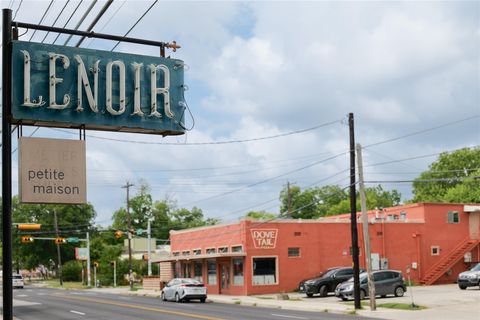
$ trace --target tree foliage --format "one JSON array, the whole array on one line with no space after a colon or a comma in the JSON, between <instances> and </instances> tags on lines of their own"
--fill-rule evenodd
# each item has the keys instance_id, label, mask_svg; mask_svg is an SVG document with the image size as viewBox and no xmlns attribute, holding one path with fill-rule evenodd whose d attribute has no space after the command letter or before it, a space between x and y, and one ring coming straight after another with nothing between
<instances>
[{"instance_id":1,"label":"tree foliage","mask_svg":"<svg viewBox=\"0 0 480 320\"><path fill-rule=\"evenodd\" d=\"M34 204L20 204L18 197L14 196L12 200L12 221L15 223L38 223L42 225L41 231L37 232L27 232L13 229L13 263L16 268L32 269L40 265L50 266L57 263L57 254L55 242L51 240L35 240L33 243L21 244L21 235L34 235L40 237L55 237L54 211L57 215L57 221L60 232L59 236L74 236L84 238L85 234L84 231L89 229L92 225L96 214L92 204L78 205L56 205ZM80 244L65 244L61 246L62 263L74 259L74 248Z\"/></svg>"},{"instance_id":2,"label":"tree foliage","mask_svg":"<svg viewBox=\"0 0 480 320\"><path fill-rule=\"evenodd\" d=\"M247 213L246 217L247 217L260 220L270 220L274 219L279 216L278 215L264 211L251 211Z\"/></svg>"},{"instance_id":3,"label":"tree foliage","mask_svg":"<svg viewBox=\"0 0 480 320\"><path fill-rule=\"evenodd\" d=\"M146 230L149 217L152 218L151 226L152 232L152 237L159 239L169 239L169 230L178 230L207 225L213 225L219 222L217 219L205 218L200 208L194 207L190 210L185 208L177 208L175 201L168 199L153 202L149 189L147 185L142 185L136 195L129 200L130 207L131 225L132 229L141 229ZM127 212L124 206L113 213L113 222L112 227L116 229L123 230L127 230Z\"/></svg>"},{"instance_id":4,"label":"tree foliage","mask_svg":"<svg viewBox=\"0 0 480 320\"><path fill-rule=\"evenodd\" d=\"M479 203L480 201L480 166L480 148L465 148L450 153L446 152L440 154L437 160L430 165L428 170L422 172L413 184L413 193L414 195L413 202L447 202L470 203ZM439 179L443 181L434 181Z\"/></svg>"},{"instance_id":5,"label":"tree foliage","mask_svg":"<svg viewBox=\"0 0 480 320\"><path fill-rule=\"evenodd\" d=\"M290 187L290 197L292 218L312 219L320 217L345 213L350 212L350 199L348 191L336 185L331 185L320 187L308 188L303 191L297 186L294 185ZM377 207L386 207L398 205L401 199L401 195L398 191L394 190L389 191L385 190L380 186L366 188L365 190L367 201L367 209L373 209ZM281 209L282 216L288 214L288 188L284 187L280 193ZM357 210L360 211L360 198L357 192Z\"/></svg>"}]
</instances>

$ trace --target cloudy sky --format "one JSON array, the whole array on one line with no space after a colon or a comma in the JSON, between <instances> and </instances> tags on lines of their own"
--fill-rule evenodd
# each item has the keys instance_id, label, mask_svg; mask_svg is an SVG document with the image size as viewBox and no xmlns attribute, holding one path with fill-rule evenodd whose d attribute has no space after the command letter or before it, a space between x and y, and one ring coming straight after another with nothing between
<instances>
[{"instance_id":1,"label":"cloudy sky","mask_svg":"<svg viewBox=\"0 0 480 320\"><path fill-rule=\"evenodd\" d=\"M370 181L408 180L414 178L434 160L439 152L480 145L480 1L424 2L365 2L287 1L251 2L158 1L128 36L164 41L176 40L183 48L168 55L185 61L189 68L185 76L189 90L186 97L194 118L194 128L184 136L163 138L155 136L88 131L87 139L88 200L96 207L98 224L109 225L112 211L125 205L125 190L120 187L128 180L138 186L142 180L150 185L154 199L175 199L179 207L200 207L206 216L233 222L251 209L278 213L278 192L288 181L303 188L328 184L348 185L348 138L347 113L354 112L356 140L364 146L365 178ZM115 1L93 30L97 32L124 35L154 1ZM2 8L11 6L18 22L38 23L51 1L2 1ZM50 25L63 26L80 2L54 1L42 24ZM156 48L121 43L115 51L159 55ZM75 138L73 134L42 128L34 133L35 137ZM81 47L111 51L115 43L99 40L86 40ZM66 27L74 28L92 2L84 0ZM384 183L385 189L398 189L406 200L411 197L411 184ZM85 30L106 2L98 1L79 29ZM58 35L36 32L31 41L52 43ZM17 189L16 156L14 152L14 194ZM33 31L28 31L20 40L29 41ZM63 44L67 38L61 35L55 43ZM107 137L124 141L109 141L100 138ZM24 136L34 131L25 127ZM187 125L193 125L192 120L187 116ZM75 37L68 44L76 44Z\"/></svg>"}]
</instances>

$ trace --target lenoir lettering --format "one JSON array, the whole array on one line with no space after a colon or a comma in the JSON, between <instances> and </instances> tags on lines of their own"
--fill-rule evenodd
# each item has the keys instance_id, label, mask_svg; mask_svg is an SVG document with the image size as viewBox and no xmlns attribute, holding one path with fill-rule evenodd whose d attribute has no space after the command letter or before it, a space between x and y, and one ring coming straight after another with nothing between
<instances>
[{"instance_id":1,"label":"lenoir lettering","mask_svg":"<svg viewBox=\"0 0 480 320\"><path fill-rule=\"evenodd\" d=\"M126 67L123 61L118 60L108 62L105 66L105 76L106 74L104 110L111 115L116 116L124 114L126 110ZM99 66L101 61L97 60L90 69L93 74L93 90L89 79L86 66L80 55L74 55L74 59L77 66L77 92L76 111L83 112L84 108L83 93L85 93L88 106L92 112L97 113L103 111L99 109L99 95L98 88L99 82L98 77L100 70ZM170 70L166 65L160 64L150 64L145 68L148 68L150 75L150 85L151 93L150 114L147 116L161 117L157 103L158 95L163 95L163 110L166 116L170 118L175 117L170 107ZM70 66L70 59L65 55L51 52L48 54L49 64L49 91L48 108L61 110L69 107L71 103L71 99L69 94L64 94L62 102L56 101L57 89L63 81L63 78L58 77L56 71L58 63L66 71ZM24 97L22 106L31 108L35 108L43 106L47 103L41 95L37 99L31 100L31 62L30 53L26 50L19 50L23 54L24 66ZM133 86L134 91L132 116L144 116L141 104L141 69L144 68L143 64L134 62L130 66L134 73ZM114 90L113 85L114 69L117 69L119 88L118 104L114 106L113 92ZM157 78L159 72L163 72L164 79L164 83L163 87L158 87Z\"/></svg>"}]
</instances>

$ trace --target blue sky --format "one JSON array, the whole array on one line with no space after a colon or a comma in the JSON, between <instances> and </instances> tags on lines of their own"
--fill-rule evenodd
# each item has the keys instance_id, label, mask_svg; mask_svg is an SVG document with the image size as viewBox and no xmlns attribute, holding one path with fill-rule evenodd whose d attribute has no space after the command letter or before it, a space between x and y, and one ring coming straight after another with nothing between
<instances>
[{"instance_id":1,"label":"blue sky","mask_svg":"<svg viewBox=\"0 0 480 320\"><path fill-rule=\"evenodd\" d=\"M88 132L87 143L88 197L97 210L99 223L107 225L114 210L125 205L125 191L119 187L128 180L138 185L142 181L148 182L155 200L175 199L179 207L197 205L209 216L233 222L250 209L278 213L278 192L288 181L303 187L336 183L346 187L349 175L345 173L315 184L348 168L348 157L344 156L286 175L291 171L348 150L348 127L341 122L300 134L251 142L214 145L189 145L184 143L237 140L270 136L307 128L336 120L344 120L349 112L355 113L357 142L367 145L480 114L480 2L451 2L327 2L323 1L299 2L245 2L159 1L129 36L165 41L175 40L183 47L171 56L185 61L190 67L186 73L187 99L195 119L195 128L184 136L163 138L143 135L97 132ZM436 153L480 144L479 117L366 149L363 156L366 165ZM154 1L115 1L94 31L123 35ZM366 168L366 180L390 180L415 178L436 156L419 159ZM17 15L19 21L37 23L50 1L24 1ZM122 44L117 51L157 55L156 48ZM42 128L34 136L72 139L72 135ZM114 43L88 39L83 45L93 49L110 50ZM66 2L55 1L52 11L45 17L45 24L51 25ZM397 188L406 199L411 196L411 186L407 184L385 184L386 189ZM92 136L159 143L152 145L100 140ZM78 2L72 1L56 24L62 26ZM12 4L14 11L21 1L2 1L2 8ZM79 28L85 30L93 18L92 13ZM84 13L90 2L84 0L78 11ZM81 16L77 13L67 27L73 27ZM98 13L105 1L99 1L92 12ZM40 42L45 34L40 32L32 40ZM45 42L50 44L57 35L51 34ZM161 145L165 142L177 142L177 145ZM28 41L30 32L20 39Z\"/></svg>"}]
</instances>

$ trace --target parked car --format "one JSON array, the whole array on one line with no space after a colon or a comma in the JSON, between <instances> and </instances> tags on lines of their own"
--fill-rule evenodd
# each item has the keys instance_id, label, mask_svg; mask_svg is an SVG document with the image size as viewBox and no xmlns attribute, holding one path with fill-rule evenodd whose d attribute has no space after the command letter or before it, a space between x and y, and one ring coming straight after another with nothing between
<instances>
[{"instance_id":1,"label":"parked car","mask_svg":"<svg viewBox=\"0 0 480 320\"><path fill-rule=\"evenodd\" d=\"M458 286L461 290L465 290L467 287L476 286L480 286L480 263L476 265L468 271L463 272L459 274L457 281Z\"/></svg>"},{"instance_id":2,"label":"parked car","mask_svg":"<svg viewBox=\"0 0 480 320\"><path fill-rule=\"evenodd\" d=\"M305 292L305 282L313 278L318 278L322 276L323 276L324 273L327 272L332 269L330 269L324 272L321 272L314 276L307 279L303 279L303 280L299 282L298 288L299 292Z\"/></svg>"},{"instance_id":3,"label":"parked car","mask_svg":"<svg viewBox=\"0 0 480 320\"><path fill-rule=\"evenodd\" d=\"M162 290L161 295L161 299L164 301L174 301L178 302L187 301L194 299L199 299L203 304L206 300L207 296L207 289L204 284L195 279L183 278L175 278L168 282Z\"/></svg>"},{"instance_id":4,"label":"parked car","mask_svg":"<svg viewBox=\"0 0 480 320\"><path fill-rule=\"evenodd\" d=\"M392 270L380 270L373 272L373 279L375 286L375 294L382 297L386 297L389 293L399 297L403 296L407 289L401 272ZM353 290L354 282L353 277L346 282L339 285L335 291L335 295L345 301L349 299L353 299L354 295ZM368 278L367 273L362 273L360 276L360 299L364 299L368 294L369 291L368 286Z\"/></svg>"},{"instance_id":5,"label":"parked car","mask_svg":"<svg viewBox=\"0 0 480 320\"><path fill-rule=\"evenodd\" d=\"M12 277L12 284L13 288L18 288L23 289L24 287L24 280L22 275L18 274L13 274Z\"/></svg>"},{"instance_id":6,"label":"parked car","mask_svg":"<svg viewBox=\"0 0 480 320\"><path fill-rule=\"evenodd\" d=\"M323 297L327 296L329 292L334 292L337 285L347 280L352 277L354 272L352 267L338 267L336 268L332 268L326 271L322 276L308 280L304 282L304 291L308 297L312 297L315 294L319 294ZM365 271L362 268L360 271L361 272Z\"/></svg>"}]
</instances>

